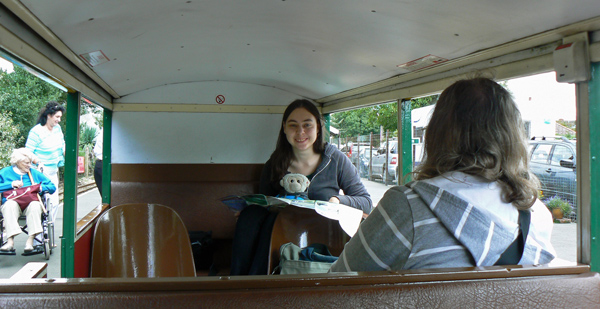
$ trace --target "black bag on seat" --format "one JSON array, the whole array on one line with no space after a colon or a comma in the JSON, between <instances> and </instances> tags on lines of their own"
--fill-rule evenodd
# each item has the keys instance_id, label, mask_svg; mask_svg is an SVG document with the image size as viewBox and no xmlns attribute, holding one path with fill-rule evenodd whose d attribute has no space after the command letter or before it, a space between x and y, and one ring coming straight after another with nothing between
<instances>
[{"instance_id":1,"label":"black bag on seat","mask_svg":"<svg viewBox=\"0 0 600 309\"><path fill-rule=\"evenodd\" d=\"M215 246L212 237L212 231L204 232L206 231L190 231L189 233L193 256L196 270L206 270L210 268L213 263L213 255L215 250Z\"/></svg>"}]
</instances>

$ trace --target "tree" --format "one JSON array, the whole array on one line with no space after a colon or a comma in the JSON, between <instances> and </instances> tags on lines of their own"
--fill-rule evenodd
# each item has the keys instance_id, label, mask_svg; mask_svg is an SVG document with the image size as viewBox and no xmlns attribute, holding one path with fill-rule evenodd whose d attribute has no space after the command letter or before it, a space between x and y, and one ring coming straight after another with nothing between
<instances>
[{"instance_id":1,"label":"tree","mask_svg":"<svg viewBox=\"0 0 600 309\"><path fill-rule=\"evenodd\" d=\"M392 132L392 136L397 136L398 120L398 102L391 102L364 108L358 109L332 114L332 125L340 130L344 136L350 136L367 135L371 133L379 134L381 126L384 131L388 130ZM415 109L433 104L437 101L438 95L431 95L433 96L424 97L411 100L411 108Z\"/></svg>"},{"instance_id":2,"label":"tree","mask_svg":"<svg viewBox=\"0 0 600 309\"><path fill-rule=\"evenodd\" d=\"M13 151L17 146L22 138L19 135L19 130L14 124L11 117L12 116L10 112L6 113L0 113L0 168L5 167L10 165L10 157Z\"/></svg>"},{"instance_id":3,"label":"tree","mask_svg":"<svg viewBox=\"0 0 600 309\"><path fill-rule=\"evenodd\" d=\"M392 102L390 103L380 104L372 107L369 116L370 121L376 123L378 127L377 133L379 133L379 127L383 127L384 131L396 132L398 125L398 102Z\"/></svg>"},{"instance_id":4,"label":"tree","mask_svg":"<svg viewBox=\"0 0 600 309\"><path fill-rule=\"evenodd\" d=\"M336 113L332 115L332 126L333 126L340 130L341 134L344 136L351 136L366 135L372 132L374 133L378 132L379 126L370 121L368 116L365 110L368 110L370 108L365 108L361 109L358 109Z\"/></svg>"},{"instance_id":5,"label":"tree","mask_svg":"<svg viewBox=\"0 0 600 309\"><path fill-rule=\"evenodd\" d=\"M418 98L411 100L411 109L415 109L431 105L436 103L438 99L439 95L435 94L437 95L433 95L425 97Z\"/></svg>"},{"instance_id":6,"label":"tree","mask_svg":"<svg viewBox=\"0 0 600 309\"><path fill-rule=\"evenodd\" d=\"M0 69L0 114L5 114L10 111L12 120L19 132L19 138L17 141L17 147L23 147L30 129L36 124L39 112L49 101L66 102L66 93L31 74L19 66L15 66L12 74Z\"/></svg>"}]
</instances>

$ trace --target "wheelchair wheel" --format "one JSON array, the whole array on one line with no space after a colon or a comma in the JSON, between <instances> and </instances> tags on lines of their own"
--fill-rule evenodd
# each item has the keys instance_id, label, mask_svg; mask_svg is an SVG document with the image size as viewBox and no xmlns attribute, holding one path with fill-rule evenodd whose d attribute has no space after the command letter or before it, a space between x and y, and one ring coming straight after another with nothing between
<instances>
[{"instance_id":1,"label":"wheelchair wheel","mask_svg":"<svg viewBox=\"0 0 600 309\"><path fill-rule=\"evenodd\" d=\"M46 231L44 231L44 244L45 248L47 245L49 253L50 254L52 254L52 246L50 242L49 235L50 234Z\"/></svg>"},{"instance_id":2,"label":"wheelchair wheel","mask_svg":"<svg viewBox=\"0 0 600 309\"><path fill-rule=\"evenodd\" d=\"M48 240L44 240L44 251L45 259L48 260L49 260L51 252L50 246L49 245Z\"/></svg>"},{"instance_id":3,"label":"wheelchair wheel","mask_svg":"<svg viewBox=\"0 0 600 309\"><path fill-rule=\"evenodd\" d=\"M51 253L53 249L54 248L56 247L55 243L54 232L54 222L50 222L52 221L48 222L48 237L50 249Z\"/></svg>"}]
</instances>

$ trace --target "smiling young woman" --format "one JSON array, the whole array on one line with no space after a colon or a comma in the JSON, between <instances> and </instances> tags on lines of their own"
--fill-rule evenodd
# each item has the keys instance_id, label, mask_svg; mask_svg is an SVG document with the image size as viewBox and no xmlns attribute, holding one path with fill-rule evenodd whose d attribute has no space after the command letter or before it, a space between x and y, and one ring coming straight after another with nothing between
<instances>
[{"instance_id":1,"label":"smiling young woman","mask_svg":"<svg viewBox=\"0 0 600 309\"><path fill-rule=\"evenodd\" d=\"M259 193L266 195L274 196L285 193L279 182L287 173L299 173L305 175L311 181L307 191L308 198L312 200L320 200L347 205L361 210L367 214L371 212L372 204L369 193L363 185L355 168L347 157L335 147L325 142L322 117L316 106L308 100L296 100L287 107L283 116L276 148L262 170ZM237 222L233 245L233 251L231 275L254 275L263 274L267 268L269 245L269 239L277 213L271 212L261 206L249 206L241 212Z\"/></svg>"}]
</instances>

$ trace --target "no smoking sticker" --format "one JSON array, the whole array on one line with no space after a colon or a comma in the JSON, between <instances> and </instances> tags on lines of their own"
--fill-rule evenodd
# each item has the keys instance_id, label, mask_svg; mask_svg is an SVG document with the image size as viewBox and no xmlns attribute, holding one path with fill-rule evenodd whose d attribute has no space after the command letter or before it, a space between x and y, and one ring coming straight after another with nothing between
<instances>
[{"instance_id":1,"label":"no smoking sticker","mask_svg":"<svg viewBox=\"0 0 600 309\"><path fill-rule=\"evenodd\" d=\"M223 104L225 102L225 98L224 95L217 95L215 100L217 100L215 101L219 104Z\"/></svg>"}]
</instances>

